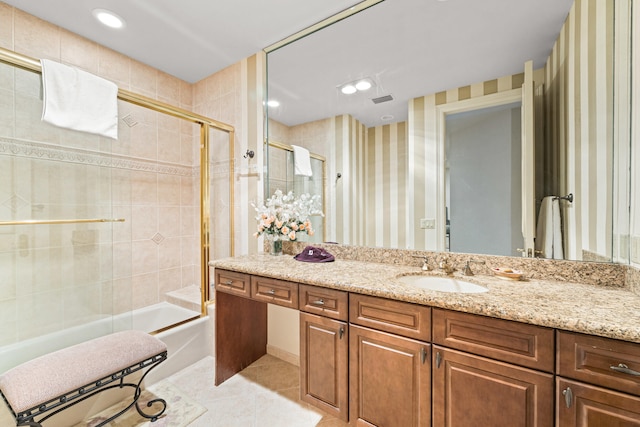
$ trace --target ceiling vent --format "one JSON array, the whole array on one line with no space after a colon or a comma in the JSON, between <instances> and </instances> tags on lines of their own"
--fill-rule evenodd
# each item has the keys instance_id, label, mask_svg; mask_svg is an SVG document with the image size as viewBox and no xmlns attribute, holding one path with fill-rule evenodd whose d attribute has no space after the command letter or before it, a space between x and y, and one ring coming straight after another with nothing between
<instances>
[{"instance_id":1,"label":"ceiling vent","mask_svg":"<svg viewBox=\"0 0 640 427\"><path fill-rule=\"evenodd\" d=\"M372 98L372 102L375 104L378 104L386 102L391 101L394 99L392 95L385 95L376 98Z\"/></svg>"}]
</instances>

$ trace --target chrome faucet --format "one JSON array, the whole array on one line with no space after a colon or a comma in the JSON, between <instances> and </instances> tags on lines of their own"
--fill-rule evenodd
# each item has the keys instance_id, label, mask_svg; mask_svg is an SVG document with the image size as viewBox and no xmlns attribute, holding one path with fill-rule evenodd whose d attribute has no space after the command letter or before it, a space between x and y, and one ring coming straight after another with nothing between
<instances>
[{"instance_id":1,"label":"chrome faucet","mask_svg":"<svg viewBox=\"0 0 640 427\"><path fill-rule=\"evenodd\" d=\"M470 263L485 264L487 263L484 261L469 259L468 261L467 259L465 266L463 270L463 275L468 276L473 276L474 274L470 266Z\"/></svg>"}]
</instances>

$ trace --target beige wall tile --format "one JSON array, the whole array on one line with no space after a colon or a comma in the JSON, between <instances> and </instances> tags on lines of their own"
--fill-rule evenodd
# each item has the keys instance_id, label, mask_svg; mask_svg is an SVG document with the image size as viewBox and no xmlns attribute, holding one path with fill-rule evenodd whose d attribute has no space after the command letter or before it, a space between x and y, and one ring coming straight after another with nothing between
<instances>
[{"instance_id":1,"label":"beige wall tile","mask_svg":"<svg viewBox=\"0 0 640 427\"><path fill-rule=\"evenodd\" d=\"M13 39L13 22L14 8L4 3L0 2L0 46L7 49L14 50Z\"/></svg>"},{"instance_id":2,"label":"beige wall tile","mask_svg":"<svg viewBox=\"0 0 640 427\"><path fill-rule=\"evenodd\" d=\"M97 74L99 71L98 44L78 35L66 30L60 30L61 36L61 62L78 67L90 73Z\"/></svg>"},{"instance_id":3,"label":"beige wall tile","mask_svg":"<svg viewBox=\"0 0 640 427\"><path fill-rule=\"evenodd\" d=\"M59 27L17 9L15 9L14 16L14 47L15 51L40 59L44 58L56 60L60 60L60 31Z\"/></svg>"},{"instance_id":4,"label":"beige wall tile","mask_svg":"<svg viewBox=\"0 0 640 427\"><path fill-rule=\"evenodd\" d=\"M132 60L131 61L131 90L133 91L147 96L153 98L157 98L157 90L158 76L159 72L155 69L145 64Z\"/></svg>"},{"instance_id":5,"label":"beige wall tile","mask_svg":"<svg viewBox=\"0 0 640 427\"><path fill-rule=\"evenodd\" d=\"M179 288L181 281L179 272L181 265L181 241L180 237L171 237L163 240L158 249L159 264L162 269L161 279L165 269L176 269L178 273L178 276L176 281Z\"/></svg>"},{"instance_id":6,"label":"beige wall tile","mask_svg":"<svg viewBox=\"0 0 640 427\"><path fill-rule=\"evenodd\" d=\"M165 300L165 296L167 292L175 291L181 288L182 273L180 268L167 268L169 269L164 269L159 272L159 293L161 301Z\"/></svg>"},{"instance_id":7,"label":"beige wall tile","mask_svg":"<svg viewBox=\"0 0 640 427\"><path fill-rule=\"evenodd\" d=\"M159 267L158 258L158 244L151 240L132 241L132 251L133 255L132 260L132 274L134 277L138 275L157 272Z\"/></svg>"},{"instance_id":8,"label":"beige wall tile","mask_svg":"<svg viewBox=\"0 0 640 427\"><path fill-rule=\"evenodd\" d=\"M158 72L157 83L157 95L159 100L176 106L180 106L181 100L180 92L181 84L181 80L164 72Z\"/></svg>"},{"instance_id":9,"label":"beige wall tile","mask_svg":"<svg viewBox=\"0 0 640 427\"><path fill-rule=\"evenodd\" d=\"M181 179L179 176L171 175L158 174L158 204L164 209L165 206L180 206L181 202Z\"/></svg>"},{"instance_id":10,"label":"beige wall tile","mask_svg":"<svg viewBox=\"0 0 640 427\"><path fill-rule=\"evenodd\" d=\"M144 205L137 205L132 207L131 211L132 213L131 228L132 230L131 237L132 241L152 239L158 231L158 209L156 206Z\"/></svg>"},{"instance_id":11,"label":"beige wall tile","mask_svg":"<svg viewBox=\"0 0 640 427\"><path fill-rule=\"evenodd\" d=\"M130 67L131 61L128 57L102 46L98 46L98 57L99 65L98 74L104 78L110 80L116 84L121 88L126 89L130 89L131 85L130 84Z\"/></svg>"}]
</instances>

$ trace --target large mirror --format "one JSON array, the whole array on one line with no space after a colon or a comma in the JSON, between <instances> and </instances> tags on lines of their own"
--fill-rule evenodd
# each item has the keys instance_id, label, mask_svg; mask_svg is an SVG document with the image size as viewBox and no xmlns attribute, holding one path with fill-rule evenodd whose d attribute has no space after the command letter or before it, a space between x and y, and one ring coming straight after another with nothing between
<instances>
[{"instance_id":1,"label":"large mirror","mask_svg":"<svg viewBox=\"0 0 640 427\"><path fill-rule=\"evenodd\" d=\"M326 158L326 240L355 245L509 255L541 256L549 258L628 263L628 228L629 96L629 0L449 0L386 0L298 39L267 53L267 97L280 105L268 108L267 138L303 147ZM503 114L490 126L481 111ZM473 127L482 123L490 132L484 137ZM508 236L499 249L495 244L497 236ZM506 142L497 143L498 134L503 134ZM266 192L276 190L269 183Z\"/></svg>"}]
</instances>

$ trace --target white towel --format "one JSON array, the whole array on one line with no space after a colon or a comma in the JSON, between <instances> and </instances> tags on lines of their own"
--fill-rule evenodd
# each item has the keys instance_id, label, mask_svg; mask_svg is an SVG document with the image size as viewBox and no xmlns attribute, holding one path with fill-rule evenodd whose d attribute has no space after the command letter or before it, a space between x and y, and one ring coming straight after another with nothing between
<instances>
[{"instance_id":1,"label":"white towel","mask_svg":"<svg viewBox=\"0 0 640 427\"><path fill-rule=\"evenodd\" d=\"M310 154L308 150L302 147L292 145L294 154L294 175L297 175L311 177L313 173L312 172L310 160Z\"/></svg>"},{"instance_id":2,"label":"white towel","mask_svg":"<svg viewBox=\"0 0 640 427\"><path fill-rule=\"evenodd\" d=\"M114 139L118 139L118 122L117 99L118 87L114 83L81 70L58 63L54 61L41 59L44 98L42 120L56 126L105 136Z\"/></svg>"},{"instance_id":3,"label":"white towel","mask_svg":"<svg viewBox=\"0 0 640 427\"><path fill-rule=\"evenodd\" d=\"M559 201L555 196L547 196L542 201L539 213L536 232L535 249L541 251L540 256L544 258L555 259L564 259L563 250L562 234Z\"/></svg>"}]
</instances>

